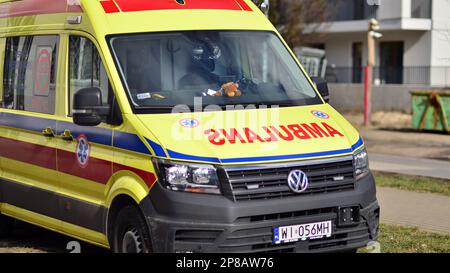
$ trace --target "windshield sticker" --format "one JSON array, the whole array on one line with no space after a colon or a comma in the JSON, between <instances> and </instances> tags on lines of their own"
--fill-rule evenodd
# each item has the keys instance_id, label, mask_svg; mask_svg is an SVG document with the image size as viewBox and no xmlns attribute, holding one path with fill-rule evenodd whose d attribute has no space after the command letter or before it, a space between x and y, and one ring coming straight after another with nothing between
<instances>
[{"instance_id":1,"label":"windshield sticker","mask_svg":"<svg viewBox=\"0 0 450 273\"><path fill-rule=\"evenodd\" d=\"M137 94L137 96L138 100L142 100L149 99L152 97L150 93L140 93L142 94Z\"/></svg>"},{"instance_id":2,"label":"windshield sticker","mask_svg":"<svg viewBox=\"0 0 450 273\"><path fill-rule=\"evenodd\" d=\"M194 119L181 119L183 120L179 120L181 121L179 122L181 126L188 128L194 128L199 126L200 122L198 120Z\"/></svg>"},{"instance_id":3,"label":"windshield sticker","mask_svg":"<svg viewBox=\"0 0 450 273\"><path fill-rule=\"evenodd\" d=\"M215 96L220 92L210 89L208 89L206 93L205 91L203 94L204 97L209 96Z\"/></svg>"},{"instance_id":4,"label":"windshield sticker","mask_svg":"<svg viewBox=\"0 0 450 273\"><path fill-rule=\"evenodd\" d=\"M315 110L311 112L313 115L319 118L324 119L329 119L330 117L329 115L321 111Z\"/></svg>"}]
</instances>

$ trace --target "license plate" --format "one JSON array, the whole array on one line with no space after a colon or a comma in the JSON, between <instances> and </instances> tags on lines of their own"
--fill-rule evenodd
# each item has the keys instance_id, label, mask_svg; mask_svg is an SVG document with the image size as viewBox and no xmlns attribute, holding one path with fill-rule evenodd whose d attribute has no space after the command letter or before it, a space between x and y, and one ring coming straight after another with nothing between
<instances>
[{"instance_id":1,"label":"license plate","mask_svg":"<svg viewBox=\"0 0 450 273\"><path fill-rule=\"evenodd\" d=\"M303 241L315 239L320 239L326 237L331 237L332 233L332 221L324 221L326 222L321 222L306 224L290 226L278 227L274 229L274 243L277 244L296 242L301 240Z\"/></svg>"}]
</instances>

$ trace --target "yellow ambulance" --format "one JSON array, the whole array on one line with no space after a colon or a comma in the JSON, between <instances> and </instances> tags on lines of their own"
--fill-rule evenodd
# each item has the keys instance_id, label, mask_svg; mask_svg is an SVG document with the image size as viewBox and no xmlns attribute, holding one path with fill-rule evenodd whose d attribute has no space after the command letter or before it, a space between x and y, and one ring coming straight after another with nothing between
<instances>
[{"instance_id":1,"label":"yellow ambulance","mask_svg":"<svg viewBox=\"0 0 450 273\"><path fill-rule=\"evenodd\" d=\"M119 252L143 253L156 252L197 253L208 252L331 252L352 251L378 239L379 210L374 180L368 166L368 158L363 141L356 130L328 103L328 87L323 80L309 78L280 35L256 5L248 0L0 0L0 113L0 236L8 237L14 218Z\"/></svg>"}]
</instances>

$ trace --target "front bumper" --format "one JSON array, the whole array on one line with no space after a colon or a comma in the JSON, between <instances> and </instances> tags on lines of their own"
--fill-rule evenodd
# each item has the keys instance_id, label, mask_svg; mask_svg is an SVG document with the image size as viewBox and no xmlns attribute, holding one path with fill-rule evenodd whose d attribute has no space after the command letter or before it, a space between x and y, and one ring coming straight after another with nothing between
<instances>
[{"instance_id":1,"label":"front bumper","mask_svg":"<svg viewBox=\"0 0 450 273\"><path fill-rule=\"evenodd\" d=\"M266 252L328 252L349 250L366 246L368 243L377 239L379 222L379 207L376 197L376 189L373 176L371 174L356 183L354 190L319 195L303 196L274 200L242 202L234 202L225 197L220 196L174 192L163 189L157 182L148 197L142 201L140 205L146 217L151 233L153 248L154 252L169 252L230 253L239 252L243 253ZM319 222L333 220L333 237L314 240L278 245L273 244L273 229L277 227ZM359 221L349 226L338 226L339 207L359 207L360 215Z\"/></svg>"}]
</instances>

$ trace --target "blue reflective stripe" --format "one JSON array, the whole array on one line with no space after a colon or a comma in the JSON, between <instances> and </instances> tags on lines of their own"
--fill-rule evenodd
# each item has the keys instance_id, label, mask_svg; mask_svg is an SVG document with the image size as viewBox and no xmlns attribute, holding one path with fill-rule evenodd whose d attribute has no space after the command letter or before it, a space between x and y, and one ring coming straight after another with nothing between
<instances>
[{"instance_id":1,"label":"blue reflective stripe","mask_svg":"<svg viewBox=\"0 0 450 273\"><path fill-rule=\"evenodd\" d=\"M161 157L167 157L166 153L162 147L161 145L157 144L157 143L152 141L147 138L145 138L146 140L149 144L153 150L156 156Z\"/></svg>"},{"instance_id":2,"label":"blue reflective stripe","mask_svg":"<svg viewBox=\"0 0 450 273\"><path fill-rule=\"evenodd\" d=\"M352 151L354 151L358 149L359 148L364 145L364 141L363 141L362 137L360 137L357 143L353 145L352 146Z\"/></svg>"},{"instance_id":3,"label":"blue reflective stripe","mask_svg":"<svg viewBox=\"0 0 450 273\"><path fill-rule=\"evenodd\" d=\"M109 129L97 127L79 126L74 123L49 119L26 116L25 115L0 112L0 126L15 128L41 133L43 129L50 127L55 130L56 134L62 134L65 130L69 130L74 138L79 137L82 133L86 136L89 142L107 146L113 146L112 133L112 129ZM137 135L118 131L115 131L114 146L115 147L135 152L151 155L149 150Z\"/></svg>"},{"instance_id":4,"label":"blue reflective stripe","mask_svg":"<svg viewBox=\"0 0 450 273\"><path fill-rule=\"evenodd\" d=\"M151 153L147 147L141 140L137 135L124 132L116 131L114 133L114 147L116 147L122 149L151 155Z\"/></svg>"},{"instance_id":5,"label":"blue reflective stripe","mask_svg":"<svg viewBox=\"0 0 450 273\"><path fill-rule=\"evenodd\" d=\"M266 161L288 160L291 159L301 159L313 157L320 157L325 156L338 155L347 153L351 153L353 151L350 149L344 149L342 150L338 150L322 152L312 153L301 154L287 155L276 156L258 157L240 158L226 159L222 159L221 162L224 163L240 163L245 162Z\"/></svg>"},{"instance_id":6,"label":"blue reflective stripe","mask_svg":"<svg viewBox=\"0 0 450 273\"><path fill-rule=\"evenodd\" d=\"M0 112L0 126L10 127L20 129L41 133L45 129L49 127L56 130L56 121L54 120L41 118L31 117L23 115L19 115L10 113Z\"/></svg>"},{"instance_id":7,"label":"blue reflective stripe","mask_svg":"<svg viewBox=\"0 0 450 273\"><path fill-rule=\"evenodd\" d=\"M57 134L61 134L65 130L69 130L76 139L81 133L87 137L89 142L95 143L107 146L112 146L112 130L98 127L89 127L79 126L69 122L65 122L48 119L9 113L0 112L0 126L15 128L41 133L43 129L49 127L55 129L57 127ZM205 157L189 155L180 153L168 149L169 156L174 159L209 162L212 163L239 163L265 161L270 161L296 159L300 159L312 157L316 157L329 156L350 153L364 145L363 139L360 137L358 141L348 149L330 151L313 153L288 155L256 157L222 159L211 157ZM114 147L135 152L152 155L150 151L137 135L119 131L115 131L114 140ZM168 157L162 146L146 138L145 139L153 150L156 156L163 157Z\"/></svg>"},{"instance_id":8,"label":"blue reflective stripe","mask_svg":"<svg viewBox=\"0 0 450 273\"><path fill-rule=\"evenodd\" d=\"M58 126L57 134L62 134L64 130L69 130L74 138L78 138L78 136L82 134L86 136L89 142L103 145L108 146L112 146L112 130L110 129L101 128L97 127L81 126L68 122L58 121Z\"/></svg>"},{"instance_id":9,"label":"blue reflective stripe","mask_svg":"<svg viewBox=\"0 0 450 273\"><path fill-rule=\"evenodd\" d=\"M201 161L206 162L217 163L221 163L221 160L217 158L210 157L206 157L194 156L184 154L175 152L170 150L168 150L169 156L172 158L184 160Z\"/></svg>"},{"instance_id":10,"label":"blue reflective stripe","mask_svg":"<svg viewBox=\"0 0 450 273\"><path fill-rule=\"evenodd\" d=\"M224 163L222 164L231 163L242 163L251 162L272 161L283 160L298 159L302 159L314 157L318 157L338 155L349 153L351 153L364 144L362 138L359 138L358 142L354 144L351 148L347 149L336 150L330 151L311 153L299 154L288 155L272 156L258 157L236 158L222 159L211 157L207 157L195 156L183 154L168 150L170 157L174 159L186 160L195 161L200 161L212 163Z\"/></svg>"}]
</instances>

